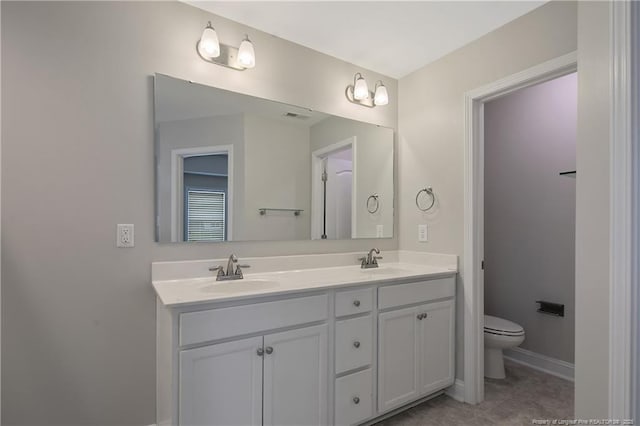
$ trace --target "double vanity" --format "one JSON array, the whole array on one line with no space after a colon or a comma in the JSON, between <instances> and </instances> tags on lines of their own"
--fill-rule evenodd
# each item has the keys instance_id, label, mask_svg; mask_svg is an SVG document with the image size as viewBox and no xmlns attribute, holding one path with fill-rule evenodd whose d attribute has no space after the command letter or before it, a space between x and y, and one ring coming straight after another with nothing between
<instances>
[{"instance_id":1,"label":"double vanity","mask_svg":"<svg viewBox=\"0 0 640 426\"><path fill-rule=\"evenodd\" d=\"M253 271L238 270L234 259L215 261L159 262L153 264L153 285L157 294L157 425L346 425L366 423L441 391L454 383L454 345L456 257L392 251L378 267L364 267L366 262L355 253L242 259ZM243 279L232 279L238 271Z\"/></svg>"}]
</instances>

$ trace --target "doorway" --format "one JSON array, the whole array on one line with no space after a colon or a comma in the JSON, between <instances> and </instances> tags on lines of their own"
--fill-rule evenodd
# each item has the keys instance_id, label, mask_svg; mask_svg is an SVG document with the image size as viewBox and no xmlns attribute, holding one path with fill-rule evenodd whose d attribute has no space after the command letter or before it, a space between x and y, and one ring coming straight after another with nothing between
<instances>
[{"instance_id":1,"label":"doorway","mask_svg":"<svg viewBox=\"0 0 640 426\"><path fill-rule=\"evenodd\" d=\"M484 135L484 109L486 103L521 89L573 73L577 71L577 53L573 52L474 90L465 94L465 172L464 257L462 273L465 303L464 316L464 369L465 373L464 392L464 402L475 404L484 401L484 273L483 269L484 251L484 159L485 152Z\"/></svg>"},{"instance_id":2,"label":"doorway","mask_svg":"<svg viewBox=\"0 0 640 426\"><path fill-rule=\"evenodd\" d=\"M179 149L171 150L171 241L232 241L233 231L233 204L234 194L233 145L220 145L216 146Z\"/></svg>"},{"instance_id":3,"label":"doorway","mask_svg":"<svg viewBox=\"0 0 640 426\"><path fill-rule=\"evenodd\" d=\"M353 206L355 195L355 149L356 138L352 137L345 140L312 152L312 210L311 214L312 226L312 239L351 239L355 230L355 210Z\"/></svg>"},{"instance_id":4,"label":"doorway","mask_svg":"<svg viewBox=\"0 0 640 426\"><path fill-rule=\"evenodd\" d=\"M503 358L573 382L575 343L575 245L577 102L577 73L573 73L518 90L484 104L484 221L481 225L484 233L483 258L484 262L485 378L504 379Z\"/></svg>"}]
</instances>

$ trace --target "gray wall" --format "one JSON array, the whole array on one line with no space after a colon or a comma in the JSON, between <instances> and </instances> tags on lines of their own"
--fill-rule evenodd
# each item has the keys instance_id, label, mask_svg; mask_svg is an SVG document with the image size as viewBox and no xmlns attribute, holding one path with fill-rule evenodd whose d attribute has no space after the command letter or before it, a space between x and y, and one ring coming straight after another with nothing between
<instances>
[{"instance_id":1,"label":"gray wall","mask_svg":"<svg viewBox=\"0 0 640 426\"><path fill-rule=\"evenodd\" d=\"M367 250L372 241L332 241L264 243L175 244L154 244L154 171L152 75L157 72L351 118L396 128L396 82L391 79L176 2L1 2L2 12L2 286L2 425L71 424L147 425L155 422L155 298L150 282L150 263L155 260L221 258L234 251L241 258L246 256ZM204 62L197 56L194 46L208 20L212 20L223 43L238 43L247 31L256 45L257 68L241 73ZM343 92L357 71L363 71L372 82L383 78L390 93L390 105L372 110L348 103ZM135 249L115 248L115 224L135 223ZM397 239L375 240L382 250L397 249Z\"/></svg>"},{"instance_id":2,"label":"gray wall","mask_svg":"<svg viewBox=\"0 0 640 426\"><path fill-rule=\"evenodd\" d=\"M577 418L608 418L609 348L609 207L608 203L609 185L610 129L609 117L610 99L609 38L610 31L608 2L580 2L578 17L578 65L579 69L578 96L577 166L576 211L576 316L575 369L575 413Z\"/></svg>"},{"instance_id":3,"label":"gray wall","mask_svg":"<svg viewBox=\"0 0 640 426\"><path fill-rule=\"evenodd\" d=\"M464 94L468 91L575 50L577 46L577 3L552 1L537 9L400 80L399 131L398 155L400 164L398 192L400 224L399 232L401 249L460 255L459 265L463 263L464 199ZM457 284L457 326L456 376L463 379L463 322L464 302L461 276ZM420 213L414 204L416 192L428 185L433 186L437 201L434 209L428 213ZM429 225L429 242L418 243L417 227L421 222Z\"/></svg>"},{"instance_id":4,"label":"gray wall","mask_svg":"<svg viewBox=\"0 0 640 426\"><path fill-rule=\"evenodd\" d=\"M485 206L484 251L485 313L511 320L523 326L526 332L526 339L520 347L544 355L573 363L575 315L574 303L575 283L575 178L558 175L560 171L575 170L577 113L577 75L576 73L524 89L485 104L484 114L485 148ZM536 299L565 304L565 317L556 317L537 313Z\"/></svg>"}]
</instances>

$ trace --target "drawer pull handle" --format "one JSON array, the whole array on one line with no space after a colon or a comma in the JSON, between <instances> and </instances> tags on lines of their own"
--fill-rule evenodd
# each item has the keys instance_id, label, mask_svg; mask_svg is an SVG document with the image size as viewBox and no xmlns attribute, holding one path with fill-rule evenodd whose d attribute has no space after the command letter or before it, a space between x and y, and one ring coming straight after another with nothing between
<instances>
[{"instance_id":1,"label":"drawer pull handle","mask_svg":"<svg viewBox=\"0 0 640 426\"><path fill-rule=\"evenodd\" d=\"M356 405L359 404L360 401L359 396L358 398L357 396L353 398L354 405L355 403Z\"/></svg>"},{"instance_id":2,"label":"drawer pull handle","mask_svg":"<svg viewBox=\"0 0 640 426\"><path fill-rule=\"evenodd\" d=\"M259 356L263 356L264 353L263 348L258 348L257 351L257 355Z\"/></svg>"},{"instance_id":3,"label":"drawer pull handle","mask_svg":"<svg viewBox=\"0 0 640 426\"><path fill-rule=\"evenodd\" d=\"M353 303L354 306L359 307L361 302L359 300L355 300Z\"/></svg>"},{"instance_id":4,"label":"drawer pull handle","mask_svg":"<svg viewBox=\"0 0 640 426\"><path fill-rule=\"evenodd\" d=\"M268 354L272 354L273 352L273 348L269 346L265 348L265 352Z\"/></svg>"},{"instance_id":5,"label":"drawer pull handle","mask_svg":"<svg viewBox=\"0 0 640 426\"><path fill-rule=\"evenodd\" d=\"M355 348L359 348L360 347L360 343L359 341L355 341L354 340L353 345Z\"/></svg>"}]
</instances>

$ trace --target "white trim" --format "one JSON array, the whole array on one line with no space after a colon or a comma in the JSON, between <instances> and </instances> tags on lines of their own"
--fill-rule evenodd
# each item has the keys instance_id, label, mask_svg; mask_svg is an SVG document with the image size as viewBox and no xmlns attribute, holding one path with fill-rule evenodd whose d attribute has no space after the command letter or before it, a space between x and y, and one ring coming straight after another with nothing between
<instances>
[{"instance_id":1,"label":"white trim","mask_svg":"<svg viewBox=\"0 0 640 426\"><path fill-rule=\"evenodd\" d=\"M522 348L518 347L504 350L504 358L529 367L573 382L574 380L574 364L527 350Z\"/></svg>"},{"instance_id":2,"label":"white trim","mask_svg":"<svg viewBox=\"0 0 640 426\"><path fill-rule=\"evenodd\" d=\"M311 219L311 240L321 239L322 231L322 216L318 213L322 211L321 186L317 178L321 173L322 162L327 155L351 146L352 154L352 173L351 226L352 238L356 238L355 234L356 218L356 203L357 189L356 185L357 167L356 155L357 153L357 137L353 136L336 143L328 145L312 152L311 157L312 170Z\"/></svg>"},{"instance_id":3,"label":"white trim","mask_svg":"<svg viewBox=\"0 0 640 426\"><path fill-rule=\"evenodd\" d=\"M183 241L183 228L184 224L183 217L183 161L185 157L221 154L227 154L228 158L228 162L227 195L226 199L228 212L227 221L226 241L233 241L233 211L234 189L233 185L234 179L234 166L233 145L215 145L217 146L183 148L171 150L171 242L178 242Z\"/></svg>"},{"instance_id":4,"label":"white trim","mask_svg":"<svg viewBox=\"0 0 640 426\"><path fill-rule=\"evenodd\" d=\"M632 223L632 259L633 259L631 280L632 286L632 312L631 310L633 344L632 349L632 377L635 378L631 385L631 400L636 402L631 412L632 418L638 420L640 416L640 260L640 223L638 219L640 213L640 77L640 4L634 1L631 6L632 19L631 17L632 41L631 60L632 66L631 90L632 96L632 143L633 165L632 163L633 183L632 218L636 218Z\"/></svg>"},{"instance_id":5,"label":"white trim","mask_svg":"<svg viewBox=\"0 0 640 426\"><path fill-rule=\"evenodd\" d=\"M464 215L464 259L462 274L464 293L464 348L465 402L474 404L484 401L484 336L482 327L484 314L484 287L481 266L483 255L483 231L482 227L484 202L483 197L484 156L483 125L484 102L503 96L519 89L575 72L577 68L577 52L572 52L468 92L465 95L465 162Z\"/></svg>"},{"instance_id":6,"label":"white trim","mask_svg":"<svg viewBox=\"0 0 640 426\"><path fill-rule=\"evenodd\" d=\"M465 402L464 393L464 381L460 380L461 379L456 379L453 385L445 390L445 394L450 397L457 401L461 402Z\"/></svg>"},{"instance_id":7,"label":"white trim","mask_svg":"<svg viewBox=\"0 0 640 426\"><path fill-rule=\"evenodd\" d=\"M632 248L633 232L633 207L634 191L639 188L634 186L633 168L632 111L632 30L631 1L610 2L611 73L610 144L610 222L609 226L610 238L609 269L610 273L609 340L609 418L618 419L632 419L633 404L632 395L633 317L633 271L634 261Z\"/></svg>"}]
</instances>

